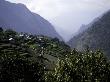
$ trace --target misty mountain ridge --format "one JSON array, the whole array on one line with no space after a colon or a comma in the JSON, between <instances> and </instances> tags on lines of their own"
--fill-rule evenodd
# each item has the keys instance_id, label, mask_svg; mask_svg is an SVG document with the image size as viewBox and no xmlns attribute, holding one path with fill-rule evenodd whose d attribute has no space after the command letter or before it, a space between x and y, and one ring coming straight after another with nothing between
<instances>
[{"instance_id":1,"label":"misty mountain ridge","mask_svg":"<svg viewBox=\"0 0 110 82\"><path fill-rule=\"evenodd\" d=\"M68 43L72 48L75 48L79 50L80 51L82 51L86 49L86 48L90 48L88 49L95 51L93 50L99 49L103 51L105 51L103 52L109 56L110 56L109 54L110 52L110 11L107 12L100 17L99 18L95 18L97 19L88 25L90 26L84 31L73 37Z\"/></svg>"},{"instance_id":2,"label":"misty mountain ridge","mask_svg":"<svg viewBox=\"0 0 110 82\"><path fill-rule=\"evenodd\" d=\"M9 28L7 29L12 29L18 32L25 32L39 35L43 35L55 38L56 37L60 39L61 41L62 39L62 38L56 31L51 23L50 23L42 17L41 16L30 11L24 4L18 3L19 4L9 2L4 0L0 0L0 27L2 27L6 29Z\"/></svg>"},{"instance_id":3,"label":"misty mountain ridge","mask_svg":"<svg viewBox=\"0 0 110 82\"><path fill-rule=\"evenodd\" d=\"M91 28L91 27L96 21L100 20L101 16L96 18L93 20L93 21L86 25L87 24L82 24L78 31L71 36L70 40L74 37L80 34L89 28Z\"/></svg>"}]
</instances>

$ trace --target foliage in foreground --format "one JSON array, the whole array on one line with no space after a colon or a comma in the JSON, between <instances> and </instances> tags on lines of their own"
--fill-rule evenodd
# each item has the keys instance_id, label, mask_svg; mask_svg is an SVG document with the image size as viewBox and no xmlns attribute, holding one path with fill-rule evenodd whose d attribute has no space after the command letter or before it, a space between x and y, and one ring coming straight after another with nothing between
<instances>
[{"instance_id":1,"label":"foliage in foreground","mask_svg":"<svg viewBox=\"0 0 110 82\"><path fill-rule=\"evenodd\" d=\"M30 35L28 34L22 33L20 34L14 31L10 30L6 30L4 31L1 27L0 30L0 82L109 82L110 78L110 63L108 59L104 56L104 54L99 51L93 52L88 50L82 53L75 50L71 51L71 49L66 45L62 42L55 38L53 39L43 36ZM56 67L50 70L45 66L49 63L46 62L54 62L49 60L56 60L55 61L55 63L57 58L58 58L58 62L56 63ZM53 57L53 59L51 59L52 57L49 58L49 56L54 56ZM55 58L56 56L56 59L54 59Z\"/></svg>"},{"instance_id":2,"label":"foliage in foreground","mask_svg":"<svg viewBox=\"0 0 110 82\"><path fill-rule=\"evenodd\" d=\"M70 55L63 59L58 60L58 62L54 71L51 71L46 73L46 77L45 78L46 82L109 82L110 78L110 62L105 58L107 57L104 57L103 53L102 53L99 51L94 52L90 51L87 51L84 53L77 52L76 50L73 50L71 54L72 55Z\"/></svg>"},{"instance_id":3,"label":"foliage in foreground","mask_svg":"<svg viewBox=\"0 0 110 82\"><path fill-rule=\"evenodd\" d=\"M10 29L6 30L3 30L1 27L0 29L0 82L43 82L44 80L44 72L49 69L52 69L48 66L51 65L53 64L53 61L52 61L52 64L50 64L51 62L50 60L54 60L55 60L54 58L60 57L65 57L62 55L61 54L69 51L70 49L69 47L62 42L55 38L53 39L45 36L39 35L40 36L35 35L31 35L26 33L18 33ZM52 58L54 59L50 59L51 57ZM50 57L49 59L49 55Z\"/></svg>"},{"instance_id":4,"label":"foliage in foreground","mask_svg":"<svg viewBox=\"0 0 110 82\"><path fill-rule=\"evenodd\" d=\"M35 62L33 59L32 59L34 55L33 53L32 55L32 50L29 46L24 43L29 42L23 37L18 36L18 35L15 31L9 30L3 31L1 28L0 31L0 82L40 82L44 81L43 78L44 73L44 69L45 65L44 65L39 62L38 61L37 57Z\"/></svg>"}]
</instances>

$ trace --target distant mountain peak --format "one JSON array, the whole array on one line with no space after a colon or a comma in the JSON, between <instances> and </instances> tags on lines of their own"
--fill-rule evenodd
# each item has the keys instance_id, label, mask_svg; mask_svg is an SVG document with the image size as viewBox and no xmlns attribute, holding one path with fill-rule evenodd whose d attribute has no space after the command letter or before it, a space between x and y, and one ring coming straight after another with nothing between
<instances>
[{"instance_id":1,"label":"distant mountain peak","mask_svg":"<svg viewBox=\"0 0 110 82\"><path fill-rule=\"evenodd\" d=\"M60 39L61 41L62 39L62 37L58 34L54 28L54 26L45 19L39 15L32 12L23 4L19 3L12 3L4 0L0 0L0 27L6 28L10 28L18 32L26 32L39 35L43 35L55 38L56 37Z\"/></svg>"},{"instance_id":2,"label":"distant mountain peak","mask_svg":"<svg viewBox=\"0 0 110 82\"><path fill-rule=\"evenodd\" d=\"M100 17L96 20L91 23L88 29L87 29L83 32L72 38L68 43L72 48L75 48L79 50L80 51L81 51L87 48L87 46L92 50L94 51L95 50L99 49L103 51L104 51L105 54L110 57L109 52L110 54L110 11L107 12Z\"/></svg>"}]
</instances>

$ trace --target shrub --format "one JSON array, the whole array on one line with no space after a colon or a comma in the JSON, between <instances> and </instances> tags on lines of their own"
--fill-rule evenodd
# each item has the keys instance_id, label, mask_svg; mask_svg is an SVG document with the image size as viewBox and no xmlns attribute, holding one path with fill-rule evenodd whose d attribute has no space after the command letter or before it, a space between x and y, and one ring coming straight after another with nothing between
<instances>
[{"instance_id":1,"label":"shrub","mask_svg":"<svg viewBox=\"0 0 110 82\"><path fill-rule=\"evenodd\" d=\"M78 52L75 50L73 50L71 54L72 55L70 55L63 59L59 59L55 69L52 71L46 73L46 77L45 78L46 82L109 82L110 78L110 63L106 57L104 57L103 53L102 53L99 51L94 52L90 51L87 51L83 53Z\"/></svg>"}]
</instances>

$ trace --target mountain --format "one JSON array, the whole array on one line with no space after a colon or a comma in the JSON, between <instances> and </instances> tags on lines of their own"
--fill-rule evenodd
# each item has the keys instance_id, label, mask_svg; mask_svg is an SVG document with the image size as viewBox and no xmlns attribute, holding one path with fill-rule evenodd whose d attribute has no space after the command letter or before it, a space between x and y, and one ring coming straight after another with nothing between
<instances>
[{"instance_id":1,"label":"mountain","mask_svg":"<svg viewBox=\"0 0 110 82\"><path fill-rule=\"evenodd\" d=\"M63 42L58 40L57 38L53 38L41 35L31 35L27 33L19 33L10 29L5 30L1 28L0 29L0 82L45 82L43 77L45 73L50 71L53 70L56 65L58 59L60 59L66 57L66 55L70 53L70 47Z\"/></svg>"},{"instance_id":2,"label":"mountain","mask_svg":"<svg viewBox=\"0 0 110 82\"><path fill-rule=\"evenodd\" d=\"M78 32L79 33L80 33L86 30L87 28L87 26L83 24L80 28Z\"/></svg>"},{"instance_id":3,"label":"mountain","mask_svg":"<svg viewBox=\"0 0 110 82\"><path fill-rule=\"evenodd\" d=\"M103 51L105 51L103 52L109 56L110 56L109 54L110 52L110 11L107 12L99 18L90 24L90 25L86 30L72 38L68 43L72 48L75 48L79 50L80 51L84 50L84 49L88 48L94 51L94 50L99 49Z\"/></svg>"},{"instance_id":4,"label":"mountain","mask_svg":"<svg viewBox=\"0 0 110 82\"><path fill-rule=\"evenodd\" d=\"M83 32L88 28L92 26L92 24L93 24L98 20L99 20L100 17L98 17L94 19L91 23L87 25L83 24L82 25L77 32L72 35L71 38L73 38L74 36L78 36L77 35L82 33ZM71 39L70 38L70 40L71 40Z\"/></svg>"},{"instance_id":5,"label":"mountain","mask_svg":"<svg viewBox=\"0 0 110 82\"><path fill-rule=\"evenodd\" d=\"M56 37L60 39L61 40L62 40L60 36L56 31L52 25L51 23L50 23L39 15L32 12L24 5L19 3L19 4L9 2L4 0L0 0L0 27L2 27L6 29L8 28L11 29L16 30L18 32L26 32L39 35L45 35L50 37L54 37L52 38Z\"/></svg>"},{"instance_id":6,"label":"mountain","mask_svg":"<svg viewBox=\"0 0 110 82\"><path fill-rule=\"evenodd\" d=\"M52 69L57 61L58 58L62 58L66 56L68 52L69 53L70 53L70 49L71 50L69 46L64 43L65 42L58 40L60 39L54 38L53 38L41 35L31 35L27 33L19 33L10 29L5 30L1 28L0 29L0 54L3 54L3 56L5 52L6 53L8 57L8 54L14 53L14 54L18 51L21 56L31 57L33 61L37 61L38 58L42 58L43 56L43 60L44 59L47 61L43 61L46 66L46 68L51 69ZM39 63L42 63L40 62L42 61L38 60Z\"/></svg>"},{"instance_id":7,"label":"mountain","mask_svg":"<svg viewBox=\"0 0 110 82\"><path fill-rule=\"evenodd\" d=\"M88 27L88 25L84 25L84 23L75 34L73 34L71 38L85 31Z\"/></svg>"}]
</instances>

